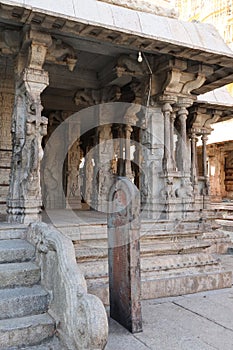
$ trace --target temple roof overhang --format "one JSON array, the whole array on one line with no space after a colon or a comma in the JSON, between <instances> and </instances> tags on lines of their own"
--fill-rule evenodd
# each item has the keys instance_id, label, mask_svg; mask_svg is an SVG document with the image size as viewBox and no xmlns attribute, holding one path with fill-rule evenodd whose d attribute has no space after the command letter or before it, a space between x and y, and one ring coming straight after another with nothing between
<instances>
[{"instance_id":1,"label":"temple roof overhang","mask_svg":"<svg viewBox=\"0 0 233 350\"><path fill-rule=\"evenodd\" d=\"M104 44L129 50L139 50L149 54L166 55L204 63L211 66L214 71L207 78L205 83L193 93L200 94L210 91L233 81L233 53L213 26L195 22L184 22L177 19L125 8L96 0L69 0L49 1L43 0L37 1L33 0L9 1L5 0L0 2L0 23L5 27L23 27L29 25L38 27L42 30L53 35L62 35L70 39L78 37L87 43L95 45Z\"/></svg>"},{"instance_id":2,"label":"temple roof overhang","mask_svg":"<svg viewBox=\"0 0 233 350\"><path fill-rule=\"evenodd\" d=\"M221 118L216 122L220 122L233 118L233 97L228 91L226 86L224 86L214 90L198 96L196 101L195 104L201 108L208 109L212 109L217 111L221 111Z\"/></svg>"}]
</instances>

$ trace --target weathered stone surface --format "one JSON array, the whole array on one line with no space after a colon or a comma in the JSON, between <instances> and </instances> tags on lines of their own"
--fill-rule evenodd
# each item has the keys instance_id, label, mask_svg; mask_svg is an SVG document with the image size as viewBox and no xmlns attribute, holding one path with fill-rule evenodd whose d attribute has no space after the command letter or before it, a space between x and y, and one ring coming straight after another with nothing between
<instances>
[{"instance_id":1,"label":"weathered stone surface","mask_svg":"<svg viewBox=\"0 0 233 350\"><path fill-rule=\"evenodd\" d=\"M10 239L6 240L1 240L0 249L0 263L17 262L21 262L31 260L34 255L35 251L35 249L32 245L27 242L20 239L14 239L8 240Z\"/></svg>"},{"instance_id":2,"label":"weathered stone surface","mask_svg":"<svg viewBox=\"0 0 233 350\"><path fill-rule=\"evenodd\" d=\"M55 327L53 319L47 314L28 316L17 318L12 318L8 320L0 320L0 349L3 350L9 349L13 347L21 347L25 345L25 344L32 345L39 343L45 339L53 336Z\"/></svg>"},{"instance_id":3,"label":"weathered stone surface","mask_svg":"<svg viewBox=\"0 0 233 350\"><path fill-rule=\"evenodd\" d=\"M110 311L110 316L133 333L142 332L141 301L141 289L140 266L140 249L139 240L140 236L139 232L140 226L140 198L138 189L127 178L119 177L110 190L109 195L108 234L108 247L109 275Z\"/></svg>"},{"instance_id":4,"label":"weathered stone surface","mask_svg":"<svg viewBox=\"0 0 233 350\"><path fill-rule=\"evenodd\" d=\"M10 169L0 169L0 184L9 184ZM6 201L6 198L2 197L3 201L5 199Z\"/></svg>"},{"instance_id":5,"label":"weathered stone surface","mask_svg":"<svg viewBox=\"0 0 233 350\"><path fill-rule=\"evenodd\" d=\"M172 9L166 8L167 3L162 3L162 6L166 5L164 6L166 7L161 7L161 1L157 4L160 6L157 6L149 1L139 0L134 1L118 0L120 1L114 0L100 0L98 1L103 1L111 4L121 6L135 10L143 12L146 12L158 15L167 17L178 18L178 12L174 9Z\"/></svg>"},{"instance_id":6,"label":"weathered stone surface","mask_svg":"<svg viewBox=\"0 0 233 350\"><path fill-rule=\"evenodd\" d=\"M27 347L23 347L22 350L64 350L65 348L64 344L60 344L62 343L55 337L54 339L54 336L51 340L44 342L40 345L38 345Z\"/></svg>"},{"instance_id":7,"label":"weathered stone surface","mask_svg":"<svg viewBox=\"0 0 233 350\"><path fill-rule=\"evenodd\" d=\"M190 294L205 291L216 289L229 288L232 286L232 272L214 272L208 271L208 273L199 274L195 275L192 274L184 276L177 276L161 279L153 279L146 281L142 281L142 295L143 299L159 298L165 296L170 296Z\"/></svg>"},{"instance_id":8,"label":"weathered stone surface","mask_svg":"<svg viewBox=\"0 0 233 350\"><path fill-rule=\"evenodd\" d=\"M0 228L0 240L13 239L23 239L24 237L25 232L25 228L23 225L17 226L14 227L14 225L6 224L1 223Z\"/></svg>"},{"instance_id":9,"label":"weathered stone surface","mask_svg":"<svg viewBox=\"0 0 233 350\"><path fill-rule=\"evenodd\" d=\"M36 246L36 261L41 266L42 276L41 284L52 293L53 297L50 307L50 311L58 325L57 331L59 332L61 339L69 349L81 349L86 348L95 350L104 348L107 339L108 327L106 314L103 306L100 300L96 297L87 293L86 284L82 274L76 263L73 246L71 241L54 228L48 226L45 224L31 224L27 231L27 238L32 244ZM77 314L79 316L77 323Z\"/></svg>"},{"instance_id":10,"label":"weathered stone surface","mask_svg":"<svg viewBox=\"0 0 233 350\"><path fill-rule=\"evenodd\" d=\"M36 285L28 288L22 287L11 289L6 289L0 290L0 300L1 314L0 319L14 318L26 316L34 314L39 314L47 311L48 307L49 299L48 293L40 286Z\"/></svg>"},{"instance_id":11,"label":"weathered stone surface","mask_svg":"<svg viewBox=\"0 0 233 350\"><path fill-rule=\"evenodd\" d=\"M34 284L38 283L40 279L40 270L36 265L31 262L26 262L24 263L12 263L2 264L1 263L0 268L1 288L9 288L19 286L31 286Z\"/></svg>"}]
</instances>

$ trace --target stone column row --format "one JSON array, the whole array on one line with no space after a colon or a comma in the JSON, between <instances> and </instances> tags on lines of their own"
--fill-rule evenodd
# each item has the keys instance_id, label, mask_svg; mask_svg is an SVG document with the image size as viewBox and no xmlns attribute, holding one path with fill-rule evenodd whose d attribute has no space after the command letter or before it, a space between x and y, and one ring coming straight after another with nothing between
<instances>
[{"instance_id":1,"label":"stone column row","mask_svg":"<svg viewBox=\"0 0 233 350\"><path fill-rule=\"evenodd\" d=\"M176 101L176 99L172 97L162 97L160 101L164 101L163 102L162 110L164 118L164 148L163 165L163 169L165 173L173 172L177 169L184 174L189 172L187 158L187 135L186 122L188 114L187 108L192 104L192 100L188 99L183 99ZM175 162L174 151L174 123L177 118L179 128L178 133L177 148L176 153L177 157Z\"/></svg>"}]
</instances>

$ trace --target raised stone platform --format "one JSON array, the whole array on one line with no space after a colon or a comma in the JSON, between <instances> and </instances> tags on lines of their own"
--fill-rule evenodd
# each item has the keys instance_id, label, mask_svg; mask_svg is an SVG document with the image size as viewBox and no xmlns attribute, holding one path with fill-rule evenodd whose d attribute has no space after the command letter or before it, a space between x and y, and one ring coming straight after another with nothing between
<instances>
[{"instance_id":1,"label":"raised stone platform","mask_svg":"<svg viewBox=\"0 0 233 350\"><path fill-rule=\"evenodd\" d=\"M222 253L226 252L231 240L222 231L217 230L218 225L200 222L194 218L178 221L161 220L156 222L149 220L142 220L140 236L141 252L141 263L142 299L150 299L168 296L181 295L203 291L230 287L232 283L232 272L223 268L219 259L216 255L217 252ZM65 211L50 211L47 215L56 227L72 239L75 247L77 261L86 279L89 292L98 296L106 306L109 302L108 281L108 257L106 217L100 213L92 211L73 212Z\"/></svg>"}]
</instances>

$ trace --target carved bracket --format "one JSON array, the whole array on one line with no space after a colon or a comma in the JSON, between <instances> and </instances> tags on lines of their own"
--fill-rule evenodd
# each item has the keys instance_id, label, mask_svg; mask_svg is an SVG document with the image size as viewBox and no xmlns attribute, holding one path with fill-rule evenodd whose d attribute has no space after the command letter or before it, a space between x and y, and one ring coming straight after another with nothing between
<instances>
[{"instance_id":1,"label":"carved bracket","mask_svg":"<svg viewBox=\"0 0 233 350\"><path fill-rule=\"evenodd\" d=\"M120 99L121 93L120 88L116 86L109 86L99 90L87 88L85 89L79 89L76 93L74 97L74 101L76 105L81 107L83 108L102 103L118 101Z\"/></svg>"},{"instance_id":2,"label":"carved bracket","mask_svg":"<svg viewBox=\"0 0 233 350\"><path fill-rule=\"evenodd\" d=\"M51 46L48 48L48 52L46 58L46 60L54 63L60 64L67 65L69 70L72 72L75 68L77 61L77 57L74 50L72 46L66 43L59 39L55 39L53 38Z\"/></svg>"},{"instance_id":3,"label":"carved bracket","mask_svg":"<svg viewBox=\"0 0 233 350\"><path fill-rule=\"evenodd\" d=\"M156 72L153 76L152 83L152 95L157 96L161 94L164 95L173 95L177 97L187 97L194 100L196 99L196 96L191 93L197 89L203 85L206 79L206 74L210 71L201 65L202 64L195 66L195 70L193 67L189 67L187 62L183 60L175 59L170 59L170 60L157 63Z\"/></svg>"}]
</instances>

